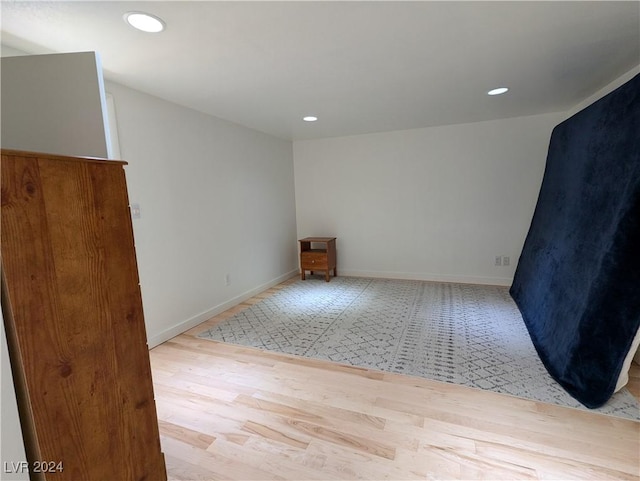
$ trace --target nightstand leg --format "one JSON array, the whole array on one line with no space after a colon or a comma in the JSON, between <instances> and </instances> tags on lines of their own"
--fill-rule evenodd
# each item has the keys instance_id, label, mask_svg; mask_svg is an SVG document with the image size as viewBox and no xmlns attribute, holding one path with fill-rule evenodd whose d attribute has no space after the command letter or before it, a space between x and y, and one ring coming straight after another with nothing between
<instances>
[{"instance_id":1,"label":"nightstand leg","mask_svg":"<svg viewBox=\"0 0 640 481\"><path fill-rule=\"evenodd\" d=\"M304 282L305 278L305 270L303 269L301 269L301 280L303 280Z\"/></svg>"},{"instance_id":2,"label":"nightstand leg","mask_svg":"<svg viewBox=\"0 0 640 481\"><path fill-rule=\"evenodd\" d=\"M330 281L330 271L328 268L325 273L325 281L328 282Z\"/></svg>"}]
</instances>

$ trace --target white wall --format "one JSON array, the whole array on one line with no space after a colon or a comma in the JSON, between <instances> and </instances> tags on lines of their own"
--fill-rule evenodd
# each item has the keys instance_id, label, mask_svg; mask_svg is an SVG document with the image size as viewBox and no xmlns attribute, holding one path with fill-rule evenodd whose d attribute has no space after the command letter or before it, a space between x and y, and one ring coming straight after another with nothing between
<instances>
[{"instance_id":1,"label":"white wall","mask_svg":"<svg viewBox=\"0 0 640 481\"><path fill-rule=\"evenodd\" d=\"M23 470L21 463L26 462L26 458L19 418L16 398L8 352L3 318L0 311L0 381L2 386L0 397L1 412L0 417L0 461L1 465L0 480L6 481L29 480L28 471Z\"/></svg>"},{"instance_id":2,"label":"white wall","mask_svg":"<svg viewBox=\"0 0 640 481\"><path fill-rule=\"evenodd\" d=\"M297 256L292 148L291 143L191 110L107 81L106 90L113 96L121 155L129 164L126 168L130 202L139 204L141 217L133 221L147 331L151 347L170 338L251 296L297 273ZM230 285L226 285L225 277L229 273Z\"/></svg>"},{"instance_id":3,"label":"white wall","mask_svg":"<svg viewBox=\"0 0 640 481\"><path fill-rule=\"evenodd\" d=\"M317 140L294 141L294 158L298 237L313 235L337 236L338 273L350 275L500 284L510 284L534 209L544 168L550 133L563 114L548 114L504 120ZM494 267L497 255L510 257L510 266Z\"/></svg>"},{"instance_id":4,"label":"white wall","mask_svg":"<svg viewBox=\"0 0 640 481\"><path fill-rule=\"evenodd\" d=\"M3 148L60 154L108 158L107 128L104 116L104 96L101 67L95 51L78 53L5 57L1 59L2 76L1 89L1 114L2 118L1 141Z\"/></svg>"}]
</instances>

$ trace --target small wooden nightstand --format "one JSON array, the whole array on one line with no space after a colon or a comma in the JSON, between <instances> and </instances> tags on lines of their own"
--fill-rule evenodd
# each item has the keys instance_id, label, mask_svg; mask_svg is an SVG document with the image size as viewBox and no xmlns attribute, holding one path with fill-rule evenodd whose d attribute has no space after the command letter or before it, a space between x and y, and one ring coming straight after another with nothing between
<instances>
[{"instance_id":1,"label":"small wooden nightstand","mask_svg":"<svg viewBox=\"0 0 640 481\"><path fill-rule=\"evenodd\" d=\"M324 271L326 283L330 281L330 271L333 270L333 275L337 277L336 260L336 237L308 237L300 240L300 257L301 279L305 281L305 273L308 269L313 275L313 271ZM322 244L321 248L313 245L313 244Z\"/></svg>"}]
</instances>

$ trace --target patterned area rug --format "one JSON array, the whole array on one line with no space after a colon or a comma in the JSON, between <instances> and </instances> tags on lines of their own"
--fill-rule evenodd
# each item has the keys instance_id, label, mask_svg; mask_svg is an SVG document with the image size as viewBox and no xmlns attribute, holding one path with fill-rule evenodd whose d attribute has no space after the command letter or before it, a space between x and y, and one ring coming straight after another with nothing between
<instances>
[{"instance_id":1,"label":"patterned area rug","mask_svg":"<svg viewBox=\"0 0 640 481\"><path fill-rule=\"evenodd\" d=\"M520 314L506 287L399 280L335 277L327 284L323 278L313 276L288 285L269 297L201 333L198 337L296 355L458 384L570 407L586 409L562 389L549 375L539 359ZM594 411L625 418L640 419L640 406L626 388L614 395L608 404Z\"/></svg>"}]
</instances>

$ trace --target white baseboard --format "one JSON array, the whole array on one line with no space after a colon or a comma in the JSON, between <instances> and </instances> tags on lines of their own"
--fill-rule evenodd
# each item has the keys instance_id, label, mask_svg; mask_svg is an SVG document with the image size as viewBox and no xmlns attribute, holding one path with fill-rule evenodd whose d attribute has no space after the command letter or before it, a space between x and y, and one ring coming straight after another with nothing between
<instances>
[{"instance_id":1,"label":"white baseboard","mask_svg":"<svg viewBox=\"0 0 640 481\"><path fill-rule=\"evenodd\" d=\"M358 277L383 278L427 281L487 285L511 286L513 279L509 277L491 277L469 276L457 276L404 272L378 271L372 271L350 270L338 269L339 275Z\"/></svg>"},{"instance_id":2,"label":"white baseboard","mask_svg":"<svg viewBox=\"0 0 640 481\"><path fill-rule=\"evenodd\" d=\"M180 334L254 296L265 290L300 274L297 268L266 283L245 292L184 321L149 338L148 345L150 349ZM339 270L339 276L363 277L445 282L491 285L510 286L513 278L499 277L457 276L384 271Z\"/></svg>"},{"instance_id":3,"label":"white baseboard","mask_svg":"<svg viewBox=\"0 0 640 481\"><path fill-rule=\"evenodd\" d=\"M153 336L148 338L148 347L150 349L184 332L213 317L270 288L300 274L297 269L291 271L243 293L207 310Z\"/></svg>"}]
</instances>

